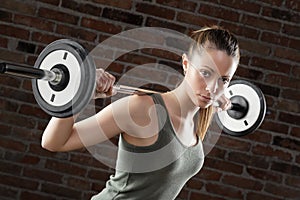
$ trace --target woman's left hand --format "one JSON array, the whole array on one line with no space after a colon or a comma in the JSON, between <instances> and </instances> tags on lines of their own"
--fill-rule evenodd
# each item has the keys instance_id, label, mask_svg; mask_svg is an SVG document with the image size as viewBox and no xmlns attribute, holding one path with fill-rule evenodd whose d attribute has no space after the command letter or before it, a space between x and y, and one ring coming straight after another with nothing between
<instances>
[{"instance_id":1,"label":"woman's left hand","mask_svg":"<svg viewBox=\"0 0 300 200\"><path fill-rule=\"evenodd\" d=\"M219 97L217 101L218 105L216 107L216 111L218 112L222 111L229 110L232 106L230 99L228 99L224 94L220 97Z\"/></svg>"}]
</instances>

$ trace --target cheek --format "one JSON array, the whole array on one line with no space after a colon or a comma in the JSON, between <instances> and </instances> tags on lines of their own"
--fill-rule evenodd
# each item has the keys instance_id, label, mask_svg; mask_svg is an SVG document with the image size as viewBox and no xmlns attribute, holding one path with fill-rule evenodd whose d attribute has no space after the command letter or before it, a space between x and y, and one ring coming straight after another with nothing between
<instances>
[{"instance_id":1,"label":"cheek","mask_svg":"<svg viewBox=\"0 0 300 200\"><path fill-rule=\"evenodd\" d=\"M205 79L199 74L193 72L189 72L188 74L187 72L187 80L191 88L196 91L201 91L205 89L207 85Z\"/></svg>"}]
</instances>

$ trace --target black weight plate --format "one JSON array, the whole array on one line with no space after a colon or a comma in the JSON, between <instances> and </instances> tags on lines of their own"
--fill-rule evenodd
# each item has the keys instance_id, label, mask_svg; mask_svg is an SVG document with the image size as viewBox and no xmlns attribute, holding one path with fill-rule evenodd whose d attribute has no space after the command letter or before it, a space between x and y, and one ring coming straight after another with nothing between
<instances>
[{"instance_id":1,"label":"black weight plate","mask_svg":"<svg viewBox=\"0 0 300 200\"><path fill-rule=\"evenodd\" d=\"M83 110L90 100L94 92L95 86L95 66L91 59L87 55L87 53L81 45L73 41L66 39L62 39L53 42L46 46L37 59L34 66L36 68L41 68L41 65L47 64L47 69L49 70L54 67L62 64L68 68L72 73L70 73L70 82L66 85L71 86L59 92L51 88L49 82L46 83L42 80L32 80L33 93L37 102L44 111L50 115L61 118L69 117ZM77 84L74 75L78 76L78 71L80 80ZM63 51L68 52L62 56L56 57L57 54L61 54ZM60 99L59 103L57 103L52 99L59 97ZM66 57L70 58L72 62L77 64L74 65L68 61ZM71 90L76 83L76 90ZM74 69L75 65L79 69ZM64 59L61 61L58 59Z\"/></svg>"},{"instance_id":2,"label":"black weight plate","mask_svg":"<svg viewBox=\"0 0 300 200\"><path fill-rule=\"evenodd\" d=\"M236 119L230 116L227 111L219 112L215 115L215 119L219 126L222 128L223 132L233 136L242 136L254 132L262 123L265 116L266 110L266 103L265 98L262 92L258 87L251 83L247 81L243 80L233 80L225 92L225 96L229 99L236 96L242 96L249 104L248 110L246 115L240 119Z\"/></svg>"}]
</instances>

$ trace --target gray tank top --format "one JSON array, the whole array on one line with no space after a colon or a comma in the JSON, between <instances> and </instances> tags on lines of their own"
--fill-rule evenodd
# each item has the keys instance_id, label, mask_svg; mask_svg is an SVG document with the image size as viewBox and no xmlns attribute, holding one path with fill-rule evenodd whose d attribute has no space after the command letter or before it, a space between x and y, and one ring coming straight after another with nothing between
<instances>
[{"instance_id":1,"label":"gray tank top","mask_svg":"<svg viewBox=\"0 0 300 200\"><path fill-rule=\"evenodd\" d=\"M199 172L203 164L204 158L202 143L199 137L196 145L189 147L185 146L177 137L169 117L166 111L166 107L162 98L159 94L151 94L155 105L160 129L157 141L153 144L149 146L135 146L126 142L122 135L119 137L119 144L117 165L115 174L110 176L105 188L98 194L92 197L92 200L171 200L175 199L187 181L193 176Z\"/></svg>"}]
</instances>

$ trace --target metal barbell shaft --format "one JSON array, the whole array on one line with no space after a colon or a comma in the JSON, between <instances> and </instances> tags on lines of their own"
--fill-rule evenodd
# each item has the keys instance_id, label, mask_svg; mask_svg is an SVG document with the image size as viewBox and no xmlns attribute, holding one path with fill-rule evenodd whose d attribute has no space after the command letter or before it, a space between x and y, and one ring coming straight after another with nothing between
<instances>
[{"instance_id":1,"label":"metal barbell shaft","mask_svg":"<svg viewBox=\"0 0 300 200\"><path fill-rule=\"evenodd\" d=\"M20 65L5 63L0 63L0 73L3 73L21 77L33 79L39 79L51 82L57 82L59 78L59 74L52 71L42 69L27 67ZM152 93L159 93L159 92L151 90L143 89L135 87L128 86L116 84L112 88L118 93L127 94L131 95L136 94L140 95ZM240 111L244 111L244 108L240 105L236 103L232 103L232 108L231 106L230 110Z\"/></svg>"},{"instance_id":2,"label":"metal barbell shaft","mask_svg":"<svg viewBox=\"0 0 300 200\"><path fill-rule=\"evenodd\" d=\"M34 79L38 79L48 81L53 83L54 82L59 82L60 77L59 74L52 71L36 68L27 67L20 65L5 63L0 63L0 73L10 74L11 75L26 78ZM141 94L154 93L158 93L158 92L150 90L133 87L122 85L118 85L118 84L113 86L113 89L119 93L126 94Z\"/></svg>"},{"instance_id":3,"label":"metal barbell shaft","mask_svg":"<svg viewBox=\"0 0 300 200\"><path fill-rule=\"evenodd\" d=\"M5 63L0 63L0 73L3 73L21 77L33 79L40 79L48 81L54 81L57 77L55 73L51 71L39 69L37 68L27 67L20 65Z\"/></svg>"}]
</instances>

